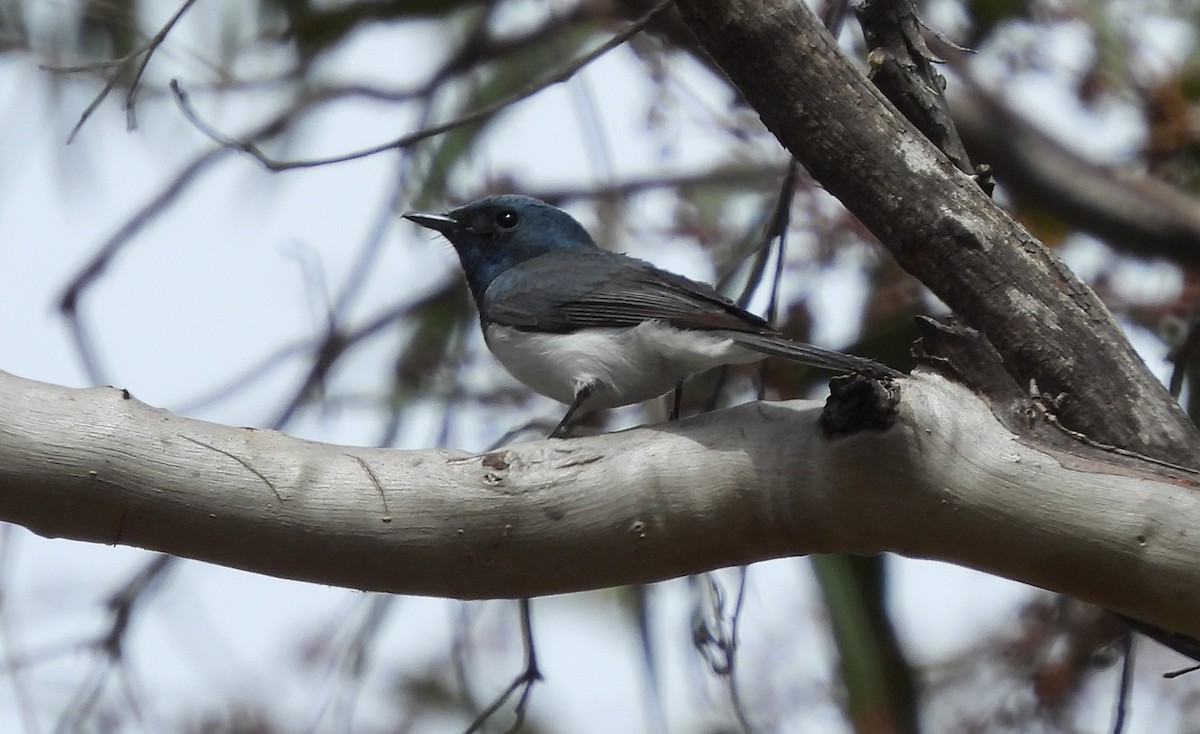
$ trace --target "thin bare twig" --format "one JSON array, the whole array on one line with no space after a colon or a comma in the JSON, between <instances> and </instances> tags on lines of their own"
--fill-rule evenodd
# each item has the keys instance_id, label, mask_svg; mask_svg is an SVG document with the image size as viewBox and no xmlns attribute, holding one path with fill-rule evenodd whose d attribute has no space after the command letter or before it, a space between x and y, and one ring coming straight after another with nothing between
<instances>
[{"instance_id":1,"label":"thin bare twig","mask_svg":"<svg viewBox=\"0 0 1200 734\"><path fill-rule=\"evenodd\" d=\"M302 384L280 413L270 424L272 428L281 429L291 420L313 390L322 384L336 360L351 346L371 336L396 322L404 316L421 308L442 293L440 288L435 295L416 304L403 304L387 310L369 322L351 331L345 331L335 324L330 324L323 339L314 350L316 357Z\"/></svg>"},{"instance_id":2,"label":"thin bare twig","mask_svg":"<svg viewBox=\"0 0 1200 734\"><path fill-rule=\"evenodd\" d=\"M119 82L122 70L139 55L143 58L131 80L123 107L126 111L129 129L133 129L137 126L133 111L138 87L151 58L170 32L182 17L197 0L185 0L172 17L145 43L126 54L118 58L71 66L40 65L43 70L64 73L74 73L113 69L105 85L97 94L81 114L76 124L68 135L67 144L73 142L82 127Z\"/></svg>"},{"instance_id":3,"label":"thin bare twig","mask_svg":"<svg viewBox=\"0 0 1200 734\"><path fill-rule=\"evenodd\" d=\"M197 180L200 174L230 151L218 148L198 156L179 173L168 186L124 224L121 228L104 243L99 250L65 289L59 300L59 310L68 321L77 350L82 360L89 379L95 384L109 384L79 311L79 302L84 291L102 274L118 251L141 230L166 210L190 184Z\"/></svg>"},{"instance_id":4,"label":"thin bare twig","mask_svg":"<svg viewBox=\"0 0 1200 734\"><path fill-rule=\"evenodd\" d=\"M724 594L713 573L707 573L692 577L693 583L703 584L692 612L692 629L693 645L715 675L725 679L729 687L731 706L742 730L747 734L752 734L754 730L745 711L734 675L736 656L738 626L745 596L747 572L745 567L741 567L735 608L731 616L726 616Z\"/></svg>"},{"instance_id":5,"label":"thin bare twig","mask_svg":"<svg viewBox=\"0 0 1200 734\"><path fill-rule=\"evenodd\" d=\"M764 318L774 323L778 315L779 298L787 250L787 235L791 219L791 208L795 198L796 184L799 173L799 165L795 158L792 158L780 187L779 193L764 234L764 242L761 249L765 253L770 253L772 241L777 243L775 265L772 277L768 304ZM757 397L760 401L766 398L767 372L770 360L764 360L760 364ZM751 284L756 286L759 278L755 278L747 286L748 292ZM759 261L765 264L766 256Z\"/></svg>"},{"instance_id":6,"label":"thin bare twig","mask_svg":"<svg viewBox=\"0 0 1200 734\"><path fill-rule=\"evenodd\" d=\"M1120 650L1122 659L1116 704L1114 713L1113 734L1123 734L1127 713L1127 706L1132 690L1134 662L1134 652L1136 638L1132 630L1125 629L1120 640Z\"/></svg>"},{"instance_id":7,"label":"thin bare twig","mask_svg":"<svg viewBox=\"0 0 1200 734\"><path fill-rule=\"evenodd\" d=\"M401 151L396 164L396 169L390 179L392 183L392 189L379 208L375 221L368 233L338 297L334 300L333 313L340 318L351 310L357 298L367 290L362 286L373 271L390 226L394 223L396 210L400 207L405 188L413 178L411 174L412 162L411 151ZM422 103L417 125L423 128L434 113L433 95L432 90Z\"/></svg>"},{"instance_id":8,"label":"thin bare twig","mask_svg":"<svg viewBox=\"0 0 1200 734\"><path fill-rule=\"evenodd\" d=\"M468 710L477 710L476 698L472 689L467 671L470 628L472 620L472 605L466 601L455 604L456 613L453 625L453 632L451 652L451 666L458 689Z\"/></svg>"},{"instance_id":9,"label":"thin bare twig","mask_svg":"<svg viewBox=\"0 0 1200 734\"><path fill-rule=\"evenodd\" d=\"M745 734L753 734L754 728L750 721L740 693L736 675L736 654L739 642L738 635L746 593L748 574L748 567L742 565L739 569L740 576L735 604L730 623L729 647L728 652L728 672L727 676L730 694L731 705L742 729Z\"/></svg>"},{"instance_id":10,"label":"thin bare twig","mask_svg":"<svg viewBox=\"0 0 1200 734\"><path fill-rule=\"evenodd\" d=\"M388 594L372 593L360 600L359 604L363 609L361 617L353 625L348 635L331 661L331 672L335 679L327 697L319 706L308 731L313 732L319 731L326 718L333 721L334 730L352 732L355 708L371 658L372 644L378 637L389 615L400 597Z\"/></svg>"},{"instance_id":11,"label":"thin bare twig","mask_svg":"<svg viewBox=\"0 0 1200 734\"><path fill-rule=\"evenodd\" d=\"M515 719L511 726L505 730L505 734L512 734L520 728L525 720L533 685L542 678L538 665L532 630L531 607L531 599L521 598L519 604L522 639L526 657L524 670L514 678L510 685L476 716L464 734L475 734L518 690L522 691L513 710Z\"/></svg>"},{"instance_id":12,"label":"thin bare twig","mask_svg":"<svg viewBox=\"0 0 1200 734\"><path fill-rule=\"evenodd\" d=\"M182 17L197 0L186 0L178 10L150 40L142 59L129 86L124 107L127 114L127 127L131 130L136 128L136 120L134 110L135 101L141 80L152 56L159 46L164 42L166 37Z\"/></svg>"},{"instance_id":13,"label":"thin bare twig","mask_svg":"<svg viewBox=\"0 0 1200 734\"><path fill-rule=\"evenodd\" d=\"M169 571L177 565L178 558L164 554L157 554L114 593L110 595L107 604L112 618L108 630L92 643L97 655L91 672L57 722L55 731L64 734L81 730L84 721L99 700L112 669L124 661L124 646L134 614L140 604L161 586Z\"/></svg>"},{"instance_id":14,"label":"thin bare twig","mask_svg":"<svg viewBox=\"0 0 1200 734\"><path fill-rule=\"evenodd\" d=\"M710 169L691 172L634 177L599 185L573 188L559 187L553 189L525 191L530 195L548 202L561 205L565 201L607 199L630 196L659 189L688 188L704 186L719 187L735 186L740 187L751 187L764 186L778 179L784 169L777 165L768 163L736 166L722 165Z\"/></svg>"},{"instance_id":15,"label":"thin bare twig","mask_svg":"<svg viewBox=\"0 0 1200 734\"><path fill-rule=\"evenodd\" d=\"M11 685L18 715L23 730L27 732L37 732L37 718L33 700L23 680L23 674L16 656L16 642L9 613L10 603L13 598L11 583L10 567L14 553L14 525L5 524L0 526L0 644L2 648L3 667L11 677Z\"/></svg>"},{"instance_id":16,"label":"thin bare twig","mask_svg":"<svg viewBox=\"0 0 1200 734\"><path fill-rule=\"evenodd\" d=\"M584 67L623 43L643 29L672 4L670 0L663 0L649 12L598 47L543 79L514 94L447 122L427 127L385 143L357 151L332 157L283 161L268 156L250 139L239 140L223 134L204 121L191 105L188 96L177 78L169 82L177 103L185 117L201 132L223 147L242 152L252 157L270 171L280 171L321 166L361 159L390 150L404 148L431 137L480 121L549 87L568 80Z\"/></svg>"}]
</instances>

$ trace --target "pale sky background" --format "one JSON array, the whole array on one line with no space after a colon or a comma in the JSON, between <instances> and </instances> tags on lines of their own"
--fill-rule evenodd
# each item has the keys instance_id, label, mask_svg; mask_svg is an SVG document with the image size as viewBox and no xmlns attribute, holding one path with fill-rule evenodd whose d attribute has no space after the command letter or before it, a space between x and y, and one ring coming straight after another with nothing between
<instances>
[{"instance_id":1,"label":"pale sky background","mask_svg":"<svg viewBox=\"0 0 1200 734\"><path fill-rule=\"evenodd\" d=\"M151 404L176 410L247 369L275 349L320 334L326 298L336 298L390 191L396 157L384 154L362 161L271 176L246 157L226 160L123 251L82 304L111 381ZM98 87L93 78L54 79L29 57L0 58L0 370L70 387L89 385L55 307L62 289L107 238L208 143L168 100L144 94L137 132L127 133L118 95L103 106L70 147L62 143ZM299 643L342 636L368 601L361 593L259 576L187 561L142 610L131 638L130 667L147 719L140 730L241 699L298 726L318 721L323 683L298 663ZM604 181L573 110L581 94L597 99L615 177L696 169L721 155L721 140L704 130L700 110L725 104L721 90L687 62L677 63L685 121L648 137L643 123L651 95L630 52L618 49L569 83L550 89L509 112L458 183L504 174L531 188ZM0 731L53 732L56 716L91 670L89 654L54 652L104 627L103 600L150 556L140 551L40 538L15 527L3 535L0 669L30 655L38 662L0 679ZM640 652L625 615L608 594L594 593L539 601L535 606L537 641L548 681L535 689L533 711L563 732L647 731ZM791 559L752 566L743 632L743 689L769 691L796 701L795 732L845 731L826 694L831 646L806 561ZM1010 629L1028 587L942 564L898 559L891 563L893 610L901 637L916 663L942 660L990 632ZM382 248L353 312L358 322L458 275L454 253L422 230L391 215ZM675 731L693 731L707 700L721 701L725 691L691 652L684 580L656 586L656 628L669 725ZM395 668L421 669L447 657L458 603L398 597L378 645L361 701L375 700ZM400 85L419 78L436 57L436 25L406 31L393 26L361 34L321 69L325 77ZM1132 115L1037 105L1037 97L1066 80L1038 77L1013 86L1013 101L1052 131L1096 130L1078 142L1091 155L1117 161L1141 140ZM284 155L320 155L363 147L409 130L413 116L380 105L350 104L309 124ZM277 412L308 364L296 358L232 398L189 414L233 425L261 425ZM712 272L689 243L644 240L667 219L656 196L632 201L621 248L697 278ZM474 603L480 642L477 685L502 685L519 666L514 603ZM331 411L307 410L288 432L323 441L366 445L377 439L383 413L358 405ZM335 391L378 398L386 390L390 360L402 335L390 329L342 364L331 383ZM198 6L151 65L154 82L177 75L187 88L208 79L198 44L211 15ZM257 118L270 96L219 101L197 94L193 101L211 124L233 133ZM529 414L458 419L451 445L478 450ZM809 287L819 311L836 315L861 294L862 283L845 273ZM1179 285L1178 273L1168 265L1130 265L1120 275L1150 295ZM435 410L411 413L401 437L405 449L431 446L437 431ZM1135 691L1131 733L1164 730L1159 703ZM1085 270L1106 255L1102 246L1081 239L1065 250L1072 265ZM816 339L837 347L853 337L848 319L829 318ZM1155 32L1165 54L1180 54L1194 39L1173 28ZM486 630L508 630L513 642L505 658L487 654ZM1107 730L1112 696L1104 693L1086 731ZM498 366L481 357L472 374L481 381L509 381ZM1078 56L1086 44L1066 31L1052 53ZM1166 670L1179 662L1144 645L1143 664ZM537 417L558 417L562 407L547 399L530 404ZM21 718L14 680L39 715L33 722ZM1161 359L1161 346L1144 336L1136 341L1150 360ZM377 724L385 712L363 704L357 721ZM314 293L303 269L319 271L326 293ZM788 675L773 667L780 649L788 649ZM313 731L340 731L331 713ZM1095 683L1116 690L1112 670ZM737 577L726 571L720 577L731 594ZM764 145L763 156L782 161L779 151Z\"/></svg>"}]
</instances>

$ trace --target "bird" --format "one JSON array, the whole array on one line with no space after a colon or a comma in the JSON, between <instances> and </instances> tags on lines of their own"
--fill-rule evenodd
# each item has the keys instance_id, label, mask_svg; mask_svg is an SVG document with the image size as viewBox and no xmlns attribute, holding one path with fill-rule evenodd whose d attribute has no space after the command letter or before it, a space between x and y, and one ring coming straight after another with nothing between
<instances>
[{"instance_id":1,"label":"bird","mask_svg":"<svg viewBox=\"0 0 1200 734\"><path fill-rule=\"evenodd\" d=\"M572 215L537 198L515 194L489 196L447 212L411 211L404 218L441 234L455 249L477 308L486 346L511 375L537 392L570 406L550 437L563 438L578 413L639 403L676 390L676 418L680 385L691 375L722 365L743 364L774 356L825 369L882 378L901 377L900 372L875 361L822 348L787 338L766 320L746 310L710 286L654 266L649 262L600 247Z\"/></svg>"}]
</instances>

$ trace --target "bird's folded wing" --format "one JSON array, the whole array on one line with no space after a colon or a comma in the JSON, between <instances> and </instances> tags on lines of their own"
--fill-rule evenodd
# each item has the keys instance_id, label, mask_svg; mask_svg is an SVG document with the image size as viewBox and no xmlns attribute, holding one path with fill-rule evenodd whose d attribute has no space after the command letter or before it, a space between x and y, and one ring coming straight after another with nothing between
<instances>
[{"instance_id":1,"label":"bird's folded wing","mask_svg":"<svg viewBox=\"0 0 1200 734\"><path fill-rule=\"evenodd\" d=\"M606 251L584 252L574 250L567 253L552 253L531 259L497 277L485 291L481 308L484 318L490 322L522 329L552 332L569 332L581 328L628 327L650 320L658 320L679 328L708 330L713 329L768 334L777 333L769 323L744 309L709 286L657 268L643 261Z\"/></svg>"}]
</instances>

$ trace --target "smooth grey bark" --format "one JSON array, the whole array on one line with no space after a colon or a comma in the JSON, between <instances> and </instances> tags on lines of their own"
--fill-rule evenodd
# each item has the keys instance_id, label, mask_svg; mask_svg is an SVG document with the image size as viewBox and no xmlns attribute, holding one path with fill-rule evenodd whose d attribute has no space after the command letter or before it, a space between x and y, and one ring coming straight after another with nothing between
<instances>
[{"instance_id":1,"label":"smooth grey bark","mask_svg":"<svg viewBox=\"0 0 1200 734\"><path fill-rule=\"evenodd\" d=\"M1154 465L1125 464L1036 446L1006 430L973 391L935 374L900 380L896 422L886 431L865 430L831 441L820 427L818 402L752 403L678 422L589 437L517 445L482 454L440 449L409 451L347 447L309 442L271 431L215 425L155 410L116 388L70 389L0 374L0 518L43 535L140 547L283 577L370 590L467 598L530 596L651 581L776 557L844 550L865 555L888 551L971 566L1068 594L1170 629L1200 636L1200 496L1196 482L1166 476Z\"/></svg>"}]
</instances>

